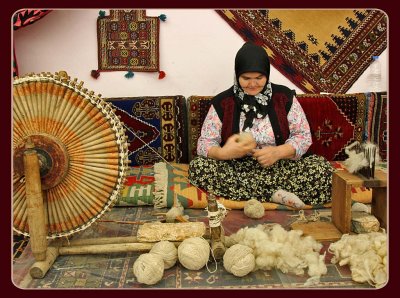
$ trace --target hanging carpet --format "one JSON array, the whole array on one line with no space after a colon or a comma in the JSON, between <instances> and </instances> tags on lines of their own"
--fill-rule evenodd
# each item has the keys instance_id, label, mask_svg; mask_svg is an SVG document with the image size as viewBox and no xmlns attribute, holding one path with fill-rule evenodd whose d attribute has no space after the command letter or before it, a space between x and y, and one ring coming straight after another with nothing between
<instances>
[{"instance_id":1,"label":"hanging carpet","mask_svg":"<svg viewBox=\"0 0 400 298\"><path fill-rule=\"evenodd\" d=\"M338 93L345 93L368 67L374 55L380 55L387 45L387 19L384 13L378 10L217 10L218 14L246 41L251 41L264 47L270 56L272 65L276 68L305 93L317 93L321 92Z\"/></svg>"},{"instance_id":2,"label":"hanging carpet","mask_svg":"<svg viewBox=\"0 0 400 298\"><path fill-rule=\"evenodd\" d=\"M110 10L110 16L99 17L97 21L98 41L98 71L133 71L152 72L159 71L159 27L160 21L158 17L146 17L145 10Z\"/></svg>"}]
</instances>

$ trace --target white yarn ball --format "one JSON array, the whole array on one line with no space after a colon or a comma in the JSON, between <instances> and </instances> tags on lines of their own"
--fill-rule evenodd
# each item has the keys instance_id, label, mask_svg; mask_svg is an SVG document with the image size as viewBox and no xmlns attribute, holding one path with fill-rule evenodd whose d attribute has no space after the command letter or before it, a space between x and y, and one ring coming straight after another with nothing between
<instances>
[{"instance_id":1,"label":"white yarn ball","mask_svg":"<svg viewBox=\"0 0 400 298\"><path fill-rule=\"evenodd\" d=\"M162 241L155 243L151 250L150 249L150 253L161 256L164 262L164 269L168 269L174 266L177 260L178 256L177 249L175 245L171 242L167 241Z\"/></svg>"},{"instance_id":2,"label":"white yarn ball","mask_svg":"<svg viewBox=\"0 0 400 298\"><path fill-rule=\"evenodd\" d=\"M133 266L133 272L136 277L138 282L143 283L149 285L154 285L162 279L164 271L164 262L161 256L149 253L147 253L139 256L135 262Z\"/></svg>"},{"instance_id":3,"label":"white yarn ball","mask_svg":"<svg viewBox=\"0 0 400 298\"><path fill-rule=\"evenodd\" d=\"M193 237L184 240L178 247L178 257L181 264L186 268L190 270L196 270L200 269L205 266L208 261L210 253L210 247L208 243L205 239L198 237Z\"/></svg>"},{"instance_id":4,"label":"white yarn ball","mask_svg":"<svg viewBox=\"0 0 400 298\"><path fill-rule=\"evenodd\" d=\"M247 201L246 202L244 206L244 214L249 217L251 218L255 218L256 219L261 218L264 216L265 212L264 205L263 207L262 203L255 199L251 199Z\"/></svg>"},{"instance_id":5,"label":"white yarn ball","mask_svg":"<svg viewBox=\"0 0 400 298\"><path fill-rule=\"evenodd\" d=\"M247 132L241 132L239 136L238 142L240 143L243 142L255 142L254 138L252 134L253 133Z\"/></svg>"},{"instance_id":6,"label":"white yarn ball","mask_svg":"<svg viewBox=\"0 0 400 298\"><path fill-rule=\"evenodd\" d=\"M253 254L253 249L247 246L240 244L236 244L227 249L223 257L223 264L225 269L230 273L236 276L241 277L246 275L255 269L255 258Z\"/></svg>"}]
</instances>

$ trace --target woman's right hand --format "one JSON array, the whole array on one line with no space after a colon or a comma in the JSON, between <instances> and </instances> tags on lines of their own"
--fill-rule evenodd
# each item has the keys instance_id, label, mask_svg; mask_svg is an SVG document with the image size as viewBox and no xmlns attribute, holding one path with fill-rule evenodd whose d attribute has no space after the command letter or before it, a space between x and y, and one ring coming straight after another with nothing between
<instances>
[{"instance_id":1,"label":"woman's right hand","mask_svg":"<svg viewBox=\"0 0 400 298\"><path fill-rule=\"evenodd\" d=\"M251 154L252 150L256 148L256 142L254 138L250 138L240 139L240 135L238 134L234 134L228 138L225 144L221 149L220 154L220 159L223 160L229 160L243 157L247 155L247 154Z\"/></svg>"}]
</instances>

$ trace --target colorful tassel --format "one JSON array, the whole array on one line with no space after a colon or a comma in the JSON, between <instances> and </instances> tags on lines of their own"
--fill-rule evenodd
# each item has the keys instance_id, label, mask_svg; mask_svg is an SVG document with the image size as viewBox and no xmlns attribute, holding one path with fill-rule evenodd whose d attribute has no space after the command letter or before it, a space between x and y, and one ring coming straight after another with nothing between
<instances>
[{"instance_id":1,"label":"colorful tassel","mask_svg":"<svg viewBox=\"0 0 400 298\"><path fill-rule=\"evenodd\" d=\"M105 14L106 12L102 10L100 10L99 13L99 17L97 18L104 18L105 16Z\"/></svg>"},{"instance_id":2,"label":"colorful tassel","mask_svg":"<svg viewBox=\"0 0 400 298\"><path fill-rule=\"evenodd\" d=\"M96 79L100 76L100 74L99 70L92 70L91 72L91 76Z\"/></svg>"},{"instance_id":3,"label":"colorful tassel","mask_svg":"<svg viewBox=\"0 0 400 298\"><path fill-rule=\"evenodd\" d=\"M161 79L165 78L166 75L164 71L159 71L159 77L157 78Z\"/></svg>"},{"instance_id":4,"label":"colorful tassel","mask_svg":"<svg viewBox=\"0 0 400 298\"><path fill-rule=\"evenodd\" d=\"M125 78L129 79L134 77L134 73L132 71L129 71L125 74Z\"/></svg>"},{"instance_id":5,"label":"colorful tassel","mask_svg":"<svg viewBox=\"0 0 400 298\"><path fill-rule=\"evenodd\" d=\"M167 16L165 14L161 14L159 17L160 20L164 22L166 21Z\"/></svg>"}]
</instances>

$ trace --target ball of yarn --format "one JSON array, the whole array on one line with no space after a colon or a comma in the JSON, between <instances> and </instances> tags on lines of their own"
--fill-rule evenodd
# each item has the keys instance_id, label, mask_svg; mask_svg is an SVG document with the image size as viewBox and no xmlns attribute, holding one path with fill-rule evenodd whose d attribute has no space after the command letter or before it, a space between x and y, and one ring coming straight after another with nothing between
<instances>
[{"instance_id":1,"label":"ball of yarn","mask_svg":"<svg viewBox=\"0 0 400 298\"><path fill-rule=\"evenodd\" d=\"M151 250L150 249L150 253L157 255L158 255L163 259L164 263L164 269L168 269L174 266L177 260L178 256L177 250L176 246L172 243L168 241L162 241L155 243Z\"/></svg>"},{"instance_id":2,"label":"ball of yarn","mask_svg":"<svg viewBox=\"0 0 400 298\"><path fill-rule=\"evenodd\" d=\"M190 270L196 270L200 269L205 266L208 261L210 253L210 247L208 243L205 239L198 237L193 237L184 240L178 247L178 254L179 262L186 268Z\"/></svg>"},{"instance_id":3,"label":"ball of yarn","mask_svg":"<svg viewBox=\"0 0 400 298\"><path fill-rule=\"evenodd\" d=\"M255 269L255 259L252 248L241 244L235 244L226 250L223 259L223 264L225 269L230 273L236 276L241 277L246 275Z\"/></svg>"},{"instance_id":4,"label":"ball of yarn","mask_svg":"<svg viewBox=\"0 0 400 298\"><path fill-rule=\"evenodd\" d=\"M251 199L247 201L246 202L244 206L244 214L249 217L252 218L256 219L261 218L264 216L265 212L264 205L263 207L262 203L255 199Z\"/></svg>"},{"instance_id":5,"label":"ball of yarn","mask_svg":"<svg viewBox=\"0 0 400 298\"><path fill-rule=\"evenodd\" d=\"M135 262L133 266L133 272L136 277L138 282L143 283L149 285L154 285L162 279L164 271L164 262L161 256L149 253L147 253L139 256Z\"/></svg>"},{"instance_id":6,"label":"ball of yarn","mask_svg":"<svg viewBox=\"0 0 400 298\"><path fill-rule=\"evenodd\" d=\"M238 143L239 141L239 143L244 142L251 142L255 141L253 135L249 132L241 132L239 135Z\"/></svg>"}]
</instances>

